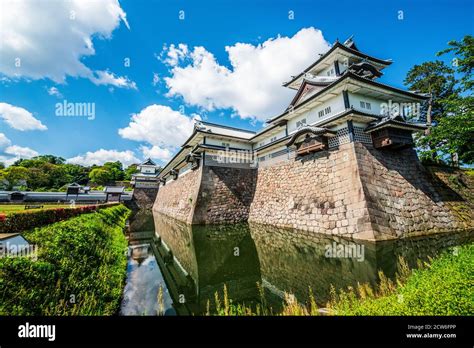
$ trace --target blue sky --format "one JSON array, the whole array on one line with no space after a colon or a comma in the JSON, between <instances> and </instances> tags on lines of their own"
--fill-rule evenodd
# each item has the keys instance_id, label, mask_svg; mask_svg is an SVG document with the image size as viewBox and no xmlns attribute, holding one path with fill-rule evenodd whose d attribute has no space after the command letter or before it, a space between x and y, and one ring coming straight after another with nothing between
<instances>
[{"instance_id":1,"label":"blue sky","mask_svg":"<svg viewBox=\"0 0 474 348\"><path fill-rule=\"evenodd\" d=\"M301 1L216 1L92 0L86 9L78 3L55 0L14 2L2 0L0 10L2 37L0 53L0 160L10 164L14 159L39 154L55 154L76 163L91 164L116 159L130 163L150 155L164 164L192 129L193 118L199 117L208 121L257 130L265 119L283 110L292 93L282 88L280 84L312 62L337 39L343 40L353 34L359 49L379 58L394 60L380 81L401 87L409 67L435 58L435 53L446 47L447 42L473 33L474 1ZM65 101L76 103L94 103L96 117L91 121L84 117L60 117L56 115L56 104ZM19 67L15 66L16 58L21 58ZM153 83L154 74L159 78Z\"/></svg>"}]
</instances>

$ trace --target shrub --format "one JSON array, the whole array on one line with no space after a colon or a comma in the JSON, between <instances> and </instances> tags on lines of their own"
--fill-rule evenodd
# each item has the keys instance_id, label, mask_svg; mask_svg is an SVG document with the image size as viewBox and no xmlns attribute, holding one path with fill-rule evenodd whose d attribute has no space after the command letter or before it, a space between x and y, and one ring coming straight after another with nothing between
<instances>
[{"instance_id":1,"label":"shrub","mask_svg":"<svg viewBox=\"0 0 474 348\"><path fill-rule=\"evenodd\" d=\"M8 257L0 258L0 315L113 315L118 311L126 273L126 253L127 243L122 230L131 210L122 205L118 205L49 225L41 228L37 228L24 234L26 239L39 246L37 261L24 257Z\"/></svg>"},{"instance_id":2,"label":"shrub","mask_svg":"<svg viewBox=\"0 0 474 348\"><path fill-rule=\"evenodd\" d=\"M101 205L91 205L72 208L64 208L46 209L37 211L12 213L7 216L0 216L0 233L19 233L33 228L42 226L60 221L82 214L109 207L120 204L118 203L109 203Z\"/></svg>"}]
</instances>

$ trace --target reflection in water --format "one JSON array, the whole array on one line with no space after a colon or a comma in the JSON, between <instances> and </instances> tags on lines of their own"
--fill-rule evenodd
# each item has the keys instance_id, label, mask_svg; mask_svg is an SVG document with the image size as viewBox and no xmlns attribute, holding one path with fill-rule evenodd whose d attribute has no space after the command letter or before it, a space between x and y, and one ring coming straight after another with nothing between
<instances>
[{"instance_id":1,"label":"reflection in water","mask_svg":"<svg viewBox=\"0 0 474 348\"><path fill-rule=\"evenodd\" d=\"M155 215L156 234L160 237L156 247L158 260L163 260L163 270L172 296L178 306L185 307L190 312L196 314L203 313L210 299L210 306L214 304L213 298L216 291L222 292L224 284L227 286L229 297L236 300L250 302L257 298L257 289L256 284L261 281L260 267L256 250L247 225L191 226L162 215Z\"/></svg>"},{"instance_id":2,"label":"reflection in water","mask_svg":"<svg viewBox=\"0 0 474 348\"><path fill-rule=\"evenodd\" d=\"M280 303L284 292L291 292L301 301L306 301L310 286L318 303L323 305L327 301L331 283L336 289L367 282L373 284L377 282L379 269L392 278L395 274L398 257L403 256L411 266L415 265L417 259L425 259L452 245L458 245L473 239L473 234L441 234L429 237L378 243L355 242L336 237L319 235L255 224L243 224L208 226L191 226L155 212L154 218L156 232L154 244L152 244L177 312L199 314L205 312L208 299L212 305L215 291L221 292L226 283L230 298L236 301L248 303L258 298L257 282L263 285L271 303ZM328 247L336 246L346 250L356 247L363 252L363 257L336 257L328 257Z\"/></svg>"},{"instance_id":3,"label":"reflection in water","mask_svg":"<svg viewBox=\"0 0 474 348\"><path fill-rule=\"evenodd\" d=\"M123 295L120 314L123 315L156 315L163 311L165 315L174 315L175 311L162 274L159 267L150 244L153 242L154 230L153 218L151 213L147 214L139 212L130 223L129 244L127 271L127 280ZM159 299L159 293L161 287L162 295L161 306Z\"/></svg>"}]
</instances>

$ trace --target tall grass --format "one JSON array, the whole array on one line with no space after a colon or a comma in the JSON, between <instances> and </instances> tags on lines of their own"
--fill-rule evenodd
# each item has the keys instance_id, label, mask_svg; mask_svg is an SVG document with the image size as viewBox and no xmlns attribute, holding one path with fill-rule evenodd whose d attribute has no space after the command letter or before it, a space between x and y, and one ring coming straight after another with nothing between
<instances>
[{"instance_id":1,"label":"tall grass","mask_svg":"<svg viewBox=\"0 0 474 348\"><path fill-rule=\"evenodd\" d=\"M76 217L26 232L24 236L29 242L39 246L37 261L24 257L8 257L0 258L0 315L112 315L118 310L126 274L126 253L127 243L122 230L131 211L124 206L120 205Z\"/></svg>"},{"instance_id":2,"label":"tall grass","mask_svg":"<svg viewBox=\"0 0 474 348\"><path fill-rule=\"evenodd\" d=\"M253 315L261 316L288 315L292 316L323 315L451 315L474 315L474 244L456 247L447 250L436 259L430 259L426 262L418 261L417 269L411 269L402 257L398 259L398 270L394 280L387 278L383 272L379 272L379 282L377 286L373 287L368 284L359 284L355 287L349 287L338 292L331 286L331 298L324 311L318 309L315 298L310 288L307 303L299 303L293 294L285 293L281 311L275 311L269 307L265 298L263 288L258 284L260 295L259 301L255 304L235 303L229 299L226 286L224 285L223 300L216 291L214 299L215 304L212 310L208 301L206 315L228 316Z\"/></svg>"},{"instance_id":3,"label":"tall grass","mask_svg":"<svg viewBox=\"0 0 474 348\"><path fill-rule=\"evenodd\" d=\"M338 293L332 288L332 299L328 305L334 315L433 315L437 316L452 315L474 315L474 244L451 248L435 259L428 262L418 262L418 269L410 270L404 261L400 259L397 277L393 282L380 273L380 285L375 289L371 289L366 285L361 285Z\"/></svg>"}]
</instances>

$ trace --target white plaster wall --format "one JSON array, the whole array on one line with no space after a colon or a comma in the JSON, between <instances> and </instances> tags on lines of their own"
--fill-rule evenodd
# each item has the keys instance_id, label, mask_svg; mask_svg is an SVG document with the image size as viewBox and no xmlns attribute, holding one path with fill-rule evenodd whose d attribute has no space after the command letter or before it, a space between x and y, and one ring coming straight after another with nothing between
<instances>
[{"instance_id":1,"label":"white plaster wall","mask_svg":"<svg viewBox=\"0 0 474 348\"><path fill-rule=\"evenodd\" d=\"M233 140L221 139L217 139L206 136L206 144L211 145L223 146L223 143L227 143L232 148L236 148L250 150L251 148L251 144Z\"/></svg>"},{"instance_id":2,"label":"white plaster wall","mask_svg":"<svg viewBox=\"0 0 474 348\"><path fill-rule=\"evenodd\" d=\"M357 110L363 111L374 114L380 114L380 104L383 103L387 103L388 101L389 100L374 99L376 98L369 97L363 96L365 95L350 93L349 91L349 104L355 108ZM360 105L360 101L369 102L371 105L371 110L363 109Z\"/></svg>"}]
</instances>

